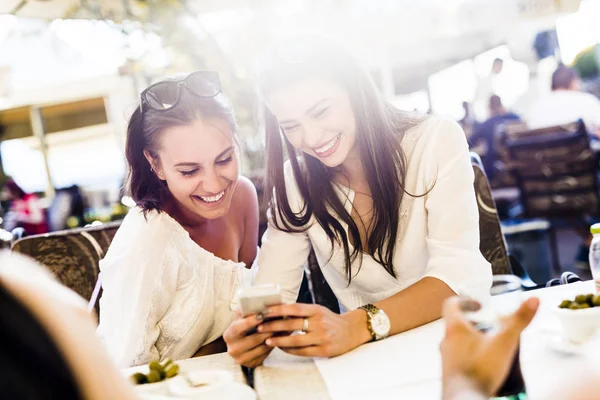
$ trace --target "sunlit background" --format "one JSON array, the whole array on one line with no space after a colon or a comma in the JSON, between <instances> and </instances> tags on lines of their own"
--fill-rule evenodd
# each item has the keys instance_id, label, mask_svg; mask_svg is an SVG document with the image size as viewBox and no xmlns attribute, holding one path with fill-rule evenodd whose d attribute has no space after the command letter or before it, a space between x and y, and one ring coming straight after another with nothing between
<instances>
[{"instance_id":1,"label":"sunlit background","mask_svg":"<svg viewBox=\"0 0 600 400\"><path fill-rule=\"evenodd\" d=\"M219 70L226 94L233 100L242 132L245 174L261 174L264 147L255 122L255 104L252 77L252 65L267 45L285 34L301 31L321 32L344 40L369 69L382 92L399 108L442 114L458 120L464 117L463 101L472 103L476 117L485 119L487 99L478 98L478 83L489 75L494 58L504 59L504 70L493 86L507 107L525 116L532 99L550 89L549 77L559 62L576 65L581 55L597 53L600 34L600 1L594 0L194 0L0 0L0 124L6 128L0 143L1 176L10 175L28 192L40 192L50 199L55 189L76 184L84 190L90 211L100 215L122 199L120 189L125 175L124 150L126 120L138 102L138 93L149 83L171 73L201 69ZM591 91L597 90L597 61L595 73L586 65L580 66Z\"/></svg>"}]
</instances>

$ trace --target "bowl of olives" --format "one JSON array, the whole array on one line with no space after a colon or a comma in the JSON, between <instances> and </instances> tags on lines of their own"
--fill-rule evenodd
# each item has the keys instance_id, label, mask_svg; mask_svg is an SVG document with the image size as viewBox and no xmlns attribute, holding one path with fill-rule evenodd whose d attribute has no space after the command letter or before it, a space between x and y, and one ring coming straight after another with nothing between
<instances>
[{"instance_id":1,"label":"bowl of olives","mask_svg":"<svg viewBox=\"0 0 600 400\"><path fill-rule=\"evenodd\" d=\"M600 295L586 294L580 294L571 299L564 299L554 310L555 315L559 318L566 338L574 342L580 343L585 341L595 334L600 327Z\"/></svg>"},{"instance_id":2,"label":"bowl of olives","mask_svg":"<svg viewBox=\"0 0 600 400\"><path fill-rule=\"evenodd\" d=\"M168 390L167 381L179 374L179 366L170 359L167 359L162 362L156 361L151 362L146 366L141 366L133 370L135 371L130 377L131 382L136 385L136 389L145 392L168 394Z\"/></svg>"}]
</instances>

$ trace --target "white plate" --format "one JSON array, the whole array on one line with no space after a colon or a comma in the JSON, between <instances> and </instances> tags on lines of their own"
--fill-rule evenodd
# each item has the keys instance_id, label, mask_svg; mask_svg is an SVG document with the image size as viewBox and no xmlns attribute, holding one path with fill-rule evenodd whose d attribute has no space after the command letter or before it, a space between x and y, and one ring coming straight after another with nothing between
<instances>
[{"instance_id":1,"label":"white plate","mask_svg":"<svg viewBox=\"0 0 600 400\"><path fill-rule=\"evenodd\" d=\"M562 335L560 331L543 331L541 336L544 343L553 350L559 353L564 354L575 356L583 355L589 343L589 341L581 343L573 342L567 339Z\"/></svg>"},{"instance_id":2,"label":"white plate","mask_svg":"<svg viewBox=\"0 0 600 400\"><path fill-rule=\"evenodd\" d=\"M195 395L183 396L167 395L148 393L140 393L140 398L143 400L180 400L184 399L193 400L197 399L200 400L257 400L257 395L249 386L235 382L231 382L231 383L220 386L219 389L212 392L200 392Z\"/></svg>"},{"instance_id":3,"label":"white plate","mask_svg":"<svg viewBox=\"0 0 600 400\"><path fill-rule=\"evenodd\" d=\"M209 385L197 388L189 388L184 392L171 392L171 396L170 399L187 399L191 400L195 399L202 400L257 400L257 395L249 386L235 382L226 382L215 385ZM170 387L173 388L174 384ZM155 400L152 397L151 400Z\"/></svg>"},{"instance_id":4,"label":"white plate","mask_svg":"<svg viewBox=\"0 0 600 400\"><path fill-rule=\"evenodd\" d=\"M234 382L233 376L229 371L223 370L198 370L181 373L170 380L169 387L169 391L172 395L184 397L206 392L212 392L218 389L219 387L230 384Z\"/></svg>"}]
</instances>

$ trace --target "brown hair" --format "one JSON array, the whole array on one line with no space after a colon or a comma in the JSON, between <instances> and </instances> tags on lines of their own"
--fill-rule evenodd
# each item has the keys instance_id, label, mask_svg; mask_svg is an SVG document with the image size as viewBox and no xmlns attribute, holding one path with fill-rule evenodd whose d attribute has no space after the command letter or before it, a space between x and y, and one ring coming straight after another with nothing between
<instances>
[{"instance_id":1,"label":"brown hair","mask_svg":"<svg viewBox=\"0 0 600 400\"><path fill-rule=\"evenodd\" d=\"M164 111L156 111L148 107L144 107L144 113L137 107L128 123L126 146L126 156L129 167L128 171L127 186L130 194L136 204L146 212L152 210L161 211L170 193L166 183L158 178L152 170L144 155L144 150L148 151L153 158L157 158L157 153L159 146L159 136L164 129L174 126L187 125L199 119L217 118L226 121L231 127L235 138L237 127L232 106L228 99L221 93L211 98L202 98L183 90L179 103L174 108Z\"/></svg>"},{"instance_id":2,"label":"brown hair","mask_svg":"<svg viewBox=\"0 0 600 400\"><path fill-rule=\"evenodd\" d=\"M551 90L555 90L564 89L569 89L574 81L579 78L579 77L575 69L562 65L560 65L555 71L552 76Z\"/></svg>"},{"instance_id":3,"label":"brown hair","mask_svg":"<svg viewBox=\"0 0 600 400\"><path fill-rule=\"evenodd\" d=\"M326 37L305 34L294 37L273 48L265 57L257 72L259 91L263 98L281 86L307 78L322 77L334 81L347 91L356 120L357 142L361 161L367 177L373 201L373 215L366 243L361 243L359 229L335 191L331 170L315 158L296 150L283 134L275 115L264 105L264 121L266 134L267 164L266 193L273 194L270 202L275 227L288 232L306 231L308 223L313 216L326 233L333 247L334 241L343 247L345 258L345 267L348 283L353 279L352 263L357 257L361 262L364 249L391 275L396 276L393 259L398 231L400 207L403 195L406 166L405 154L400 144L406 130L418 124L422 120L391 106L377 89L369 74L354 57L335 41ZM303 209L297 214L292 210L287 197L284 174L284 151L287 152L300 193L304 201ZM351 253L349 246L349 236L355 245ZM348 235L343 224L348 226Z\"/></svg>"}]
</instances>

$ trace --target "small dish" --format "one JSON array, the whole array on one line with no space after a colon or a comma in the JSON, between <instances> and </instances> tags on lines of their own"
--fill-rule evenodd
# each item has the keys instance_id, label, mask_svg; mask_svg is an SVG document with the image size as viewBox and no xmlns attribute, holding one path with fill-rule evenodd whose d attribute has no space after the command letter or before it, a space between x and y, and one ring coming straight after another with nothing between
<instances>
[{"instance_id":1,"label":"small dish","mask_svg":"<svg viewBox=\"0 0 600 400\"><path fill-rule=\"evenodd\" d=\"M187 376L181 375L172 379L169 386L170 394L176 398L211 400L256 400L258 395L248 386L233 381L231 374L226 371L195 371L189 374L192 375L192 381L199 382L205 381L210 377L212 382L201 386L191 386Z\"/></svg>"},{"instance_id":2,"label":"small dish","mask_svg":"<svg viewBox=\"0 0 600 400\"><path fill-rule=\"evenodd\" d=\"M563 354L573 356L578 356L583 355L586 349L588 342L574 342L566 338L561 332L557 331L543 331L541 336L542 340L548 347L557 352Z\"/></svg>"},{"instance_id":3,"label":"small dish","mask_svg":"<svg viewBox=\"0 0 600 400\"><path fill-rule=\"evenodd\" d=\"M556 307L551 310L559 319L561 323L565 337L569 339L570 341L583 343L593 336L600 328L600 307L595 307L591 308L574 310L568 309L564 309Z\"/></svg>"}]
</instances>

